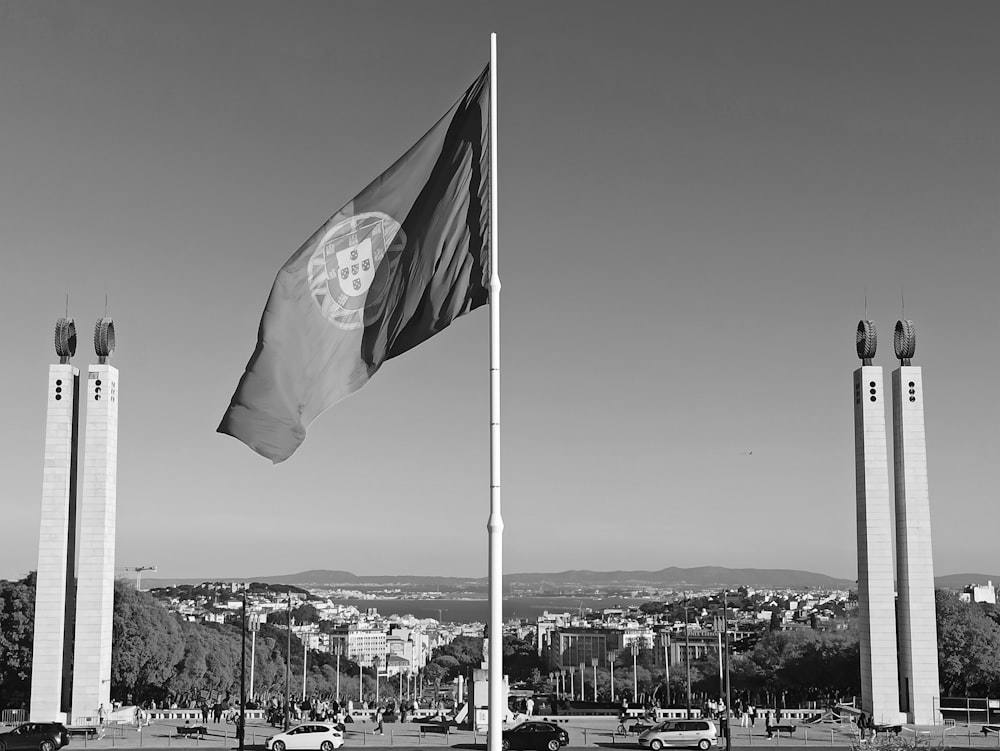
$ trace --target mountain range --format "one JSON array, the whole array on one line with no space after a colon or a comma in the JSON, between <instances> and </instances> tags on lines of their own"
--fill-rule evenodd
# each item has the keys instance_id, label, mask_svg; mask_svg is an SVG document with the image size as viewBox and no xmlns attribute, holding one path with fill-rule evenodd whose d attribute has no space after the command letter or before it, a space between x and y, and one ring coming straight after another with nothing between
<instances>
[{"instance_id":1,"label":"mountain range","mask_svg":"<svg viewBox=\"0 0 1000 751\"><path fill-rule=\"evenodd\" d=\"M504 574L505 589L516 589L519 585L529 587L543 594L546 589L563 590L568 587L648 587L682 589L702 589L745 586L759 588L788 589L849 589L857 586L855 581L807 571L783 569L738 569L710 566L688 568L668 567L657 571L625 570L608 571L574 570L547 573L539 572ZM274 584L293 584L306 588L353 588L398 586L415 589L481 590L487 583L487 577L424 576L408 575L360 575L340 570L309 570L293 574L251 577L243 579L222 579L226 581L253 581ZM948 589L960 589L972 582L983 584L990 580L1000 584L1000 575L970 574L942 575L935 580L936 586ZM165 579L147 578L142 582L149 588L183 584L197 584L218 579Z\"/></svg>"}]
</instances>

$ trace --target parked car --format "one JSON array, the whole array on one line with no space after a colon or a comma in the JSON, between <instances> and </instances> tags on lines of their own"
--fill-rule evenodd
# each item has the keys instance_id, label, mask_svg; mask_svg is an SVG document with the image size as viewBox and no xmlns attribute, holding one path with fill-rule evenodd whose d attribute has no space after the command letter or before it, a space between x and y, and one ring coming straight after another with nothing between
<instances>
[{"instance_id":1,"label":"parked car","mask_svg":"<svg viewBox=\"0 0 1000 751\"><path fill-rule=\"evenodd\" d=\"M681 719L664 721L643 732L639 735L639 742L642 747L657 751L665 746L678 747L695 747L704 751L717 744L717 729L713 720L699 719Z\"/></svg>"},{"instance_id":2,"label":"parked car","mask_svg":"<svg viewBox=\"0 0 1000 751\"><path fill-rule=\"evenodd\" d=\"M502 732L502 745L503 751L513 750L530 749L538 751L558 751L561 746L569 745L569 737L567 731L552 723L537 721L528 721Z\"/></svg>"},{"instance_id":3,"label":"parked car","mask_svg":"<svg viewBox=\"0 0 1000 751\"><path fill-rule=\"evenodd\" d=\"M0 734L0 751L55 751L69 744L69 735L67 729L63 724L54 722L36 723L29 722L20 725L6 732Z\"/></svg>"},{"instance_id":4,"label":"parked car","mask_svg":"<svg viewBox=\"0 0 1000 751\"><path fill-rule=\"evenodd\" d=\"M298 750L321 751L332 751L344 745L344 735L342 730L336 723L320 722L307 722L292 728L285 732L279 733L265 740L265 748L271 751L293 751Z\"/></svg>"}]
</instances>

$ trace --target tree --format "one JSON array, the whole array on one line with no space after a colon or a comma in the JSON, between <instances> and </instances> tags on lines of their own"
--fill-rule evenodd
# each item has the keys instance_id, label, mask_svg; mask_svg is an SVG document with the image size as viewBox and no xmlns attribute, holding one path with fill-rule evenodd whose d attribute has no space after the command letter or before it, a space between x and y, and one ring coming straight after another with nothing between
<instances>
[{"instance_id":1,"label":"tree","mask_svg":"<svg viewBox=\"0 0 1000 751\"><path fill-rule=\"evenodd\" d=\"M167 685L174 677L177 664L184 655L184 635L178 619L159 606L149 594L137 591L120 579L116 583L113 615L111 679L114 697L124 700L131 693L134 699L161 698L155 688Z\"/></svg>"},{"instance_id":2,"label":"tree","mask_svg":"<svg viewBox=\"0 0 1000 751\"><path fill-rule=\"evenodd\" d=\"M944 694L957 695L991 695L1000 687L1000 628L979 603L964 603L955 595L939 590L935 592L938 638L939 672Z\"/></svg>"},{"instance_id":3,"label":"tree","mask_svg":"<svg viewBox=\"0 0 1000 751\"><path fill-rule=\"evenodd\" d=\"M0 706L15 706L28 701L30 694L31 663L33 644L35 573L33 572L22 580L13 582L0 579Z\"/></svg>"}]
</instances>

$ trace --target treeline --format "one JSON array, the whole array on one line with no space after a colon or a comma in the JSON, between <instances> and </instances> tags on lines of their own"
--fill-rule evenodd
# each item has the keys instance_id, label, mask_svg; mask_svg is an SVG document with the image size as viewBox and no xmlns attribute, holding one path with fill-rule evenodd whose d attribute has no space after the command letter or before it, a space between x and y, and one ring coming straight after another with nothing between
<instances>
[{"instance_id":1,"label":"treeline","mask_svg":"<svg viewBox=\"0 0 1000 751\"><path fill-rule=\"evenodd\" d=\"M111 697L124 703L150 701L187 703L205 698L234 701L239 696L242 641L239 625L190 623L160 606L148 593L138 592L125 580L115 584ZM774 705L781 697L788 706L805 701L830 701L860 694L860 653L855 631L764 631L753 641L735 646L729 669L733 694L760 705ZM996 606L963 602L952 593L936 592L940 679L944 696L983 696L1000 694L1000 610ZM29 699L34 618L35 578L33 573L21 581L0 581L0 707L26 706ZM294 634L289 641L280 613L273 622L260 625L254 649L254 689L258 700L284 695L287 665L290 695L302 696L303 644ZM614 667L614 696L631 696L636 683L640 697L653 697L665 704L669 685L670 704L681 707L686 701L687 675L683 665L673 665L669 677L651 649L637 655L634 685L631 654L620 655ZM306 659L306 694L331 697L339 687L342 696L374 698L375 674L342 656L338 676L336 656L312 651ZM426 686L440 688L460 674L468 676L483 660L483 639L462 636L434 650L421 675ZM529 641L504 637L504 669L512 683L524 683L552 693L561 682ZM694 698L719 696L719 662L713 650L705 658L691 663L691 687ZM612 670L597 667L597 698L610 700ZM397 693L400 681L380 679L379 696L384 699ZM292 611L299 622L317 616L307 602ZM594 672L592 666L585 666L586 698L593 698ZM247 639L247 674L250 678L250 635ZM578 669L575 678L578 696L580 675Z\"/></svg>"}]
</instances>

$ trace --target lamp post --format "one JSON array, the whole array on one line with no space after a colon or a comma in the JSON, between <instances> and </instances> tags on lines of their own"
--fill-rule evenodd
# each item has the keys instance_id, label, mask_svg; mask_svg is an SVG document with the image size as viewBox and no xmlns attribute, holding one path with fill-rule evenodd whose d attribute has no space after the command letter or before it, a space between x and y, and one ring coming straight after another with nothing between
<instances>
[{"instance_id":1,"label":"lamp post","mask_svg":"<svg viewBox=\"0 0 1000 751\"><path fill-rule=\"evenodd\" d=\"M724 610L723 615L725 646L725 685L726 719L725 733L726 743L726 751L731 751L731 732L730 725L732 716L731 707L730 662L728 620L728 609L727 590L724 590L723 595Z\"/></svg>"},{"instance_id":2,"label":"lamp post","mask_svg":"<svg viewBox=\"0 0 1000 751\"><path fill-rule=\"evenodd\" d=\"M375 704L377 708L379 701L379 671L380 659L377 655L373 659L373 664L375 672Z\"/></svg>"},{"instance_id":3,"label":"lamp post","mask_svg":"<svg viewBox=\"0 0 1000 751\"><path fill-rule=\"evenodd\" d=\"M307 655L308 643L304 631L302 635L303 651L303 675L302 698L303 702L305 701L307 688L306 689L307 677Z\"/></svg>"},{"instance_id":4,"label":"lamp post","mask_svg":"<svg viewBox=\"0 0 1000 751\"><path fill-rule=\"evenodd\" d=\"M585 663L581 661L579 664L579 668L581 684L581 690L580 697L581 701L585 701Z\"/></svg>"},{"instance_id":5,"label":"lamp post","mask_svg":"<svg viewBox=\"0 0 1000 751\"><path fill-rule=\"evenodd\" d=\"M685 626L685 657L686 679L686 718L690 719L691 715L691 687L690 664L689 624L688 607L688 597L685 591L684 602Z\"/></svg>"},{"instance_id":6,"label":"lamp post","mask_svg":"<svg viewBox=\"0 0 1000 751\"><path fill-rule=\"evenodd\" d=\"M256 634L260 628L260 614L256 613L251 613L249 617L249 627L251 635L251 649L250 672L250 678L249 685L251 702L255 700L254 681L255 655L255 648Z\"/></svg>"},{"instance_id":7,"label":"lamp post","mask_svg":"<svg viewBox=\"0 0 1000 751\"><path fill-rule=\"evenodd\" d=\"M668 708L671 704L670 673L670 633L667 631L666 638L666 642L664 647L665 653L665 668L666 690L666 705Z\"/></svg>"},{"instance_id":8,"label":"lamp post","mask_svg":"<svg viewBox=\"0 0 1000 751\"><path fill-rule=\"evenodd\" d=\"M336 683L336 700L339 706L341 697L340 690L340 660L343 650L343 640L337 639L334 647L337 660L336 667L337 672Z\"/></svg>"},{"instance_id":9,"label":"lamp post","mask_svg":"<svg viewBox=\"0 0 1000 751\"><path fill-rule=\"evenodd\" d=\"M359 662L358 666L359 670L359 690L358 699L359 705L363 700L363 667Z\"/></svg>"},{"instance_id":10,"label":"lamp post","mask_svg":"<svg viewBox=\"0 0 1000 751\"><path fill-rule=\"evenodd\" d=\"M247 605L246 586L244 583L243 591L241 629L241 674L240 697L240 710L239 727L237 728L238 740L238 747L239 751L244 751L244 735L246 700L246 649L247 615L246 609Z\"/></svg>"},{"instance_id":11,"label":"lamp post","mask_svg":"<svg viewBox=\"0 0 1000 751\"><path fill-rule=\"evenodd\" d=\"M630 645L630 650L633 657L633 702L638 704L637 672L637 658L640 647L638 640L634 638Z\"/></svg>"},{"instance_id":12,"label":"lamp post","mask_svg":"<svg viewBox=\"0 0 1000 751\"><path fill-rule=\"evenodd\" d=\"M564 698L566 693L566 681L567 669L561 669L560 671L561 679L560 698Z\"/></svg>"},{"instance_id":13,"label":"lamp post","mask_svg":"<svg viewBox=\"0 0 1000 751\"><path fill-rule=\"evenodd\" d=\"M611 702L614 703L615 699L614 667L614 664L618 654L617 650L609 650L607 654L610 669L611 697Z\"/></svg>"},{"instance_id":14,"label":"lamp post","mask_svg":"<svg viewBox=\"0 0 1000 751\"><path fill-rule=\"evenodd\" d=\"M594 676L593 685L593 699L595 703L598 701L597 688L597 668L599 660L597 657L592 657L591 661L593 669L593 678Z\"/></svg>"},{"instance_id":15,"label":"lamp post","mask_svg":"<svg viewBox=\"0 0 1000 751\"><path fill-rule=\"evenodd\" d=\"M569 695L571 699L575 698L575 675L574 677L575 669L572 667L568 668L570 679L570 690Z\"/></svg>"},{"instance_id":16,"label":"lamp post","mask_svg":"<svg viewBox=\"0 0 1000 751\"><path fill-rule=\"evenodd\" d=\"M289 708L290 698L289 694L290 676L290 667L291 655L290 650L292 621L291 612L291 592L289 588L287 595L287 619L286 642L286 658L285 681L284 712L284 731L288 732L290 724L290 715Z\"/></svg>"}]
</instances>

